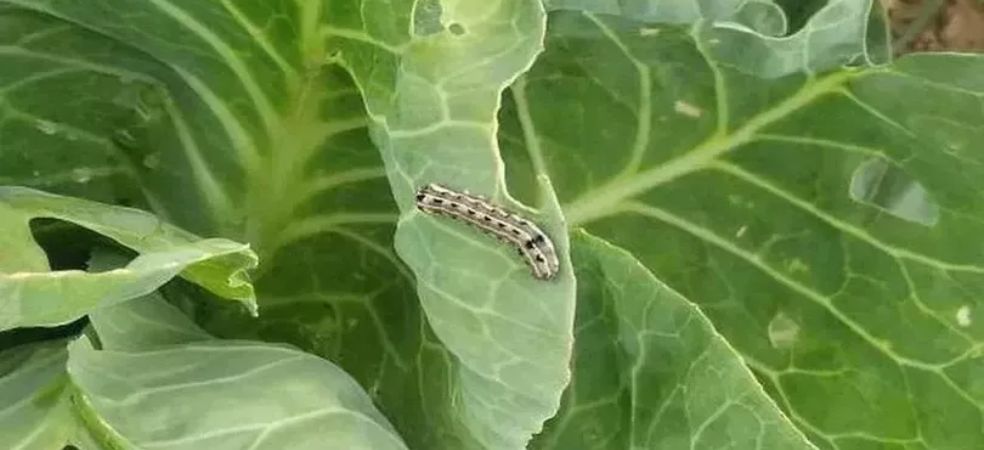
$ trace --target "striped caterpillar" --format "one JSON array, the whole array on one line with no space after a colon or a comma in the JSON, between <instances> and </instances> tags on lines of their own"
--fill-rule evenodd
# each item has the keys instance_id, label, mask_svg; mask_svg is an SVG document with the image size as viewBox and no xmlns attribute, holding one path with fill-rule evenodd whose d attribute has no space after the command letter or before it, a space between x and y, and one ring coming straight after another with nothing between
<instances>
[{"instance_id":1,"label":"striped caterpillar","mask_svg":"<svg viewBox=\"0 0 984 450\"><path fill-rule=\"evenodd\" d=\"M467 193L458 192L434 183L421 187L416 194L416 206L422 211L429 214L448 216L472 226L494 236L501 241L512 244L530 267L535 278L543 280L548 280L555 276L559 269L559 261L552 241L542 230L530 221L491 204L483 198Z\"/></svg>"}]
</instances>

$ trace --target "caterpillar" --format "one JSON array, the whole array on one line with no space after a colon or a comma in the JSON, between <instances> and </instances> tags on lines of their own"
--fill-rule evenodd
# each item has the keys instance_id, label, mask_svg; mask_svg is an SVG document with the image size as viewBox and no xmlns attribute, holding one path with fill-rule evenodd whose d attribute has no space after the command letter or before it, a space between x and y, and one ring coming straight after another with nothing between
<instances>
[{"instance_id":1,"label":"caterpillar","mask_svg":"<svg viewBox=\"0 0 984 450\"><path fill-rule=\"evenodd\" d=\"M559 262L554 245L550 239L540 228L530 221L490 203L484 198L464 192L458 192L438 184L432 183L419 188L416 195L416 206L424 213L447 216L475 227L482 231L495 237L501 241L513 245L519 254L531 268L532 274L536 279L549 280L559 272Z\"/></svg>"}]
</instances>

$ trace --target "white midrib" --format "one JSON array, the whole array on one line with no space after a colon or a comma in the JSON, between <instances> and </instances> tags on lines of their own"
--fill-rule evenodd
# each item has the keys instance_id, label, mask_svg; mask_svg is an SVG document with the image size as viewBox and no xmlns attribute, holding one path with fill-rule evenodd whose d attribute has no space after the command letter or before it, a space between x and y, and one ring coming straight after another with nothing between
<instances>
[{"instance_id":1,"label":"white midrib","mask_svg":"<svg viewBox=\"0 0 984 450\"><path fill-rule=\"evenodd\" d=\"M319 148L320 144L332 133L329 126L317 116L318 98L312 91L314 80L309 78L302 82L298 91L291 95L297 100L289 115L283 117L272 133L274 145L260 167L250 173L250 189L247 197L250 208L250 223L247 228L247 237L262 253L292 218L299 202L307 197L301 195L310 179L304 174L304 169L310 158Z\"/></svg>"},{"instance_id":2,"label":"white midrib","mask_svg":"<svg viewBox=\"0 0 984 450\"><path fill-rule=\"evenodd\" d=\"M757 132L807 105L823 95L838 91L845 82L859 75L853 72L842 71L814 81L809 82L793 95L769 109L759 114L731 133L715 133L693 149L678 157L650 169L636 172L613 178L606 183L592 190L587 194L567 204L563 208L568 224L573 227L584 224L618 212L618 206L626 200L653 188L682 176L702 169L726 152L752 140Z\"/></svg>"},{"instance_id":3,"label":"white midrib","mask_svg":"<svg viewBox=\"0 0 984 450\"><path fill-rule=\"evenodd\" d=\"M326 138L336 131L319 117L320 97L318 92L320 71L311 71L291 80L287 88L289 98L293 99L292 106L276 119L274 126L270 127L271 147L261 164L249 169L250 189L247 195L249 213L245 231L246 238L263 254L276 240L276 236L293 217L294 211L300 202L307 199L302 193L306 184L311 181L304 175L304 167ZM298 44L310 65L320 67L323 60L324 49L322 41L311 18L307 18L302 24L302 34ZM310 2L306 2L301 9L316 18L321 18L320 11Z\"/></svg>"}]
</instances>

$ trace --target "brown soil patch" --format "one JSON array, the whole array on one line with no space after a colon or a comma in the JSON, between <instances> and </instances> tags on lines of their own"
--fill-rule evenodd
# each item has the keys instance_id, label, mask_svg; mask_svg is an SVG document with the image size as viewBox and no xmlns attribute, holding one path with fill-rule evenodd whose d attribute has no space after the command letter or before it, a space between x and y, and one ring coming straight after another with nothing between
<instances>
[{"instance_id":1,"label":"brown soil patch","mask_svg":"<svg viewBox=\"0 0 984 450\"><path fill-rule=\"evenodd\" d=\"M888 13L893 40L899 43L895 51L899 54L922 51L965 51L984 52L984 0L880 0Z\"/></svg>"}]
</instances>

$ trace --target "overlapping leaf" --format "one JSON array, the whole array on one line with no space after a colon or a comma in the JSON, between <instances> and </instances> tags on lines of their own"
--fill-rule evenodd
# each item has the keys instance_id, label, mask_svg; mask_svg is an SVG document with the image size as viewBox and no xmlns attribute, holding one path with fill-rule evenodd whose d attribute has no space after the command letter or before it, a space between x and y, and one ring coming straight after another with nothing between
<instances>
[{"instance_id":1,"label":"overlapping leaf","mask_svg":"<svg viewBox=\"0 0 984 450\"><path fill-rule=\"evenodd\" d=\"M350 79L329 62L338 60L351 69L375 118L409 129L397 116L430 120L427 105L405 95L421 93L413 76L397 76L397 62L416 76L461 70L451 103L473 137L452 134L434 160L457 148L471 149L457 156L473 168L466 187L493 188L502 176L494 155L494 115L500 89L533 58L543 19L537 2L465 3L456 11L449 2L433 16L441 35L426 39L411 28L411 4L326 2L301 5L287 2L107 2L83 4L53 0L39 2L7 1L35 12L9 10L9 52L20 62L44 61L41 71L55 71L62 85L103 82L105 87L81 98L91 104L108 105L105 121L85 122L84 102L69 102L58 109L35 105L45 83L29 70L6 95L22 114L8 126L32 141L48 136L65 145L82 134L101 144L87 160L105 158L120 169L123 184L142 194L142 203L190 230L249 241L265 262L257 280L265 321L244 328L224 314L211 315L213 328L294 341L338 361L393 410L396 425L414 441L455 448L474 431L484 440L520 445L552 414L567 378L573 295L569 274L554 309L544 308L535 293L519 293L530 301L517 301L513 291L535 287L518 260L480 238L460 248L483 257L479 264L510 272L510 290L496 295L512 302L474 311L458 309L459 301L437 298L429 313L433 324L457 323L463 312L489 331L462 329L437 341L420 319L407 271L390 251L396 215L377 152L365 137L366 114ZM52 181L45 187L69 192L93 186L113 193L84 167L52 172L21 162L4 169L11 182ZM501 352L487 352L503 344L496 336L512 336L522 331L543 337L543 347L510 344ZM510 367L492 381L485 377L511 352L518 353L528 367L519 372ZM12 157L27 159L29 147L5 150ZM407 207L410 189L399 186L397 200ZM389 108L392 93L402 92L402 107ZM489 400L509 400L505 416ZM557 226L555 212L553 230L563 249L563 228ZM542 382L526 383L526 373L537 373ZM459 44L448 45L461 30L468 31ZM511 21L517 19L523 36L514 36ZM469 414L460 414L454 405L467 403ZM466 19L450 27L455 13ZM453 341L453 357L443 345ZM467 353L470 363L459 365Z\"/></svg>"},{"instance_id":2,"label":"overlapping leaf","mask_svg":"<svg viewBox=\"0 0 984 450\"><path fill-rule=\"evenodd\" d=\"M65 324L97 309L147 294L179 274L221 296L239 301L255 312L255 298L246 271L256 265L256 257L248 246L223 239L202 239L162 222L150 213L134 209L111 206L74 198L59 196L25 188L0 187L0 232L3 236L4 252L0 256L0 330L29 326ZM46 255L31 236L30 221L36 218L54 218L77 224L108 237L138 252L138 256L125 267L98 273L90 273L76 270L50 271Z\"/></svg>"},{"instance_id":3,"label":"overlapping leaf","mask_svg":"<svg viewBox=\"0 0 984 450\"><path fill-rule=\"evenodd\" d=\"M982 59L974 56L937 55L908 58L890 67L761 80L721 65L685 32L668 30L657 41L640 35L638 23L580 14L554 16L544 55L525 80L513 86L512 104L505 110L503 140L518 186L528 179L521 167L536 167L524 155L532 148L547 168L561 197L567 218L630 251L662 280L702 308L720 332L737 349L788 416L821 448L859 448L883 445L910 448L974 448L984 445L980 389L982 324L979 317L984 276L984 249L978 240L984 208L982 160L973 150L982 139Z\"/></svg>"},{"instance_id":4,"label":"overlapping leaf","mask_svg":"<svg viewBox=\"0 0 984 450\"><path fill-rule=\"evenodd\" d=\"M881 18L878 4L869 0L828 0L791 33L783 8L771 0L687 1L665 2L649 0L613 1L550 0L546 2L551 9L578 11L595 14L621 17L638 23L637 33L657 40L665 24L694 24L694 37L717 62L757 76L773 78L803 72L813 73L827 70L852 62L867 64L883 63L890 57L887 39L887 29Z\"/></svg>"},{"instance_id":5,"label":"overlapping leaf","mask_svg":"<svg viewBox=\"0 0 984 450\"><path fill-rule=\"evenodd\" d=\"M65 392L68 385L65 369L67 357L63 341L51 343L26 345L3 351L0 355L0 420L0 446L5 449L20 450L45 450L63 447L75 431L76 423L70 412L68 396Z\"/></svg>"},{"instance_id":6,"label":"overlapping leaf","mask_svg":"<svg viewBox=\"0 0 984 450\"><path fill-rule=\"evenodd\" d=\"M549 173L571 217L630 250L660 277L697 302L749 362L785 411L822 447L979 445L976 389L976 247L967 245L976 212L973 178L951 177L955 168L924 153L941 145L956 162L975 161L971 144L979 142L971 106L980 86L954 86L947 77L976 69L957 59L911 63L905 77L862 78L846 73L815 80L788 78L766 83L747 74L777 76L805 69L819 73L854 58L876 54L862 43L867 2L834 1L796 36L779 38L785 24L772 2L673 2L670 8L652 8L657 2L617 2L661 23L713 18L744 24L696 28L693 36L668 27L559 14L551 16L547 56L507 97L504 143L513 191L541 210L529 211L506 195L495 141L500 90L534 61L545 21L538 2L530 1L145 1L4 0L0 13L0 180L146 208L194 232L251 242L265 262L257 282L265 318L256 322L236 312L206 308L198 319L226 335L290 341L334 360L363 384L413 448L518 448L553 413L566 380L574 295L570 261L558 284L535 284L510 252L462 228L413 213L412 192L421 183L438 181L486 194L543 222L563 250L568 238L551 188L538 177ZM833 101L846 88L869 104L885 100L897 81L945 97L919 106L933 113L901 119L883 111L919 109L894 105L862 111ZM81 374L112 373L137 353L126 349L97 350L75 347L93 366L78 365ZM746 434L713 428L705 442L741 443ZM549 7L602 8L606 3L550 2ZM397 217L403 213L396 240L406 269L391 249ZM755 58L738 58L734 45L761 50ZM98 395L118 395L122 387L96 383ZM885 118L901 124L894 134L873 124ZM941 335L941 350L916 344ZM948 102L967 117L933 109ZM421 315L413 291L414 275L425 311ZM939 72L909 77L937 63ZM383 158L367 139L367 123ZM841 114L844 122L815 126ZM194 305L202 293L185 290ZM953 227L957 215L970 225Z\"/></svg>"},{"instance_id":7,"label":"overlapping leaf","mask_svg":"<svg viewBox=\"0 0 984 450\"><path fill-rule=\"evenodd\" d=\"M103 349L96 350L85 337L69 347L68 373L79 391L78 404L83 416L96 417L87 423L105 443L130 448L195 449L203 447L237 449L321 448L327 443L336 448L365 449L405 449L403 442L357 383L343 371L327 361L293 348L263 343L212 339L159 297L151 296L93 314L93 323Z\"/></svg>"},{"instance_id":8,"label":"overlapping leaf","mask_svg":"<svg viewBox=\"0 0 984 450\"><path fill-rule=\"evenodd\" d=\"M535 449L693 448L800 449L814 448L767 396L740 358L696 307L658 281L631 255L585 233L576 233L572 246L578 280L578 305L574 376L559 414L548 423L544 432L530 446Z\"/></svg>"},{"instance_id":9,"label":"overlapping leaf","mask_svg":"<svg viewBox=\"0 0 984 450\"><path fill-rule=\"evenodd\" d=\"M553 415L569 377L568 364L572 342L573 279L566 253L566 233L549 189L543 189L544 225L558 245L563 267L560 277L548 284L534 280L509 248L504 248L476 233L417 213L413 204L415 188L434 181L485 195L516 210L522 208L505 193L495 139L495 113L502 88L533 61L545 21L539 2L519 0L495 2L443 1L438 8L419 11L413 22L420 30L408 28L410 17L378 10L380 3L367 1L359 5L366 14L356 16L339 3L331 11L341 27L328 33L363 92L374 123L374 139L381 150L396 201L403 214L396 235L396 248L416 275L419 299L435 332L454 356L452 375L459 407L458 421L486 448L521 448L546 419ZM411 3L405 2L403 11L409 16Z\"/></svg>"},{"instance_id":10,"label":"overlapping leaf","mask_svg":"<svg viewBox=\"0 0 984 450\"><path fill-rule=\"evenodd\" d=\"M784 36L785 26L777 33L770 34L740 23L707 24L699 27L695 35L702 44L704 49L719 65L726 65L760 77L775 78L798 73L813 73L822 72L853 62L869 65L887 62L890 56L888 45L887 30L879 14L869 15L878 5L869 0L830 0L807 20L803 27L792 34Z\"/></svg>"},{"instance_id":11,"label":"overlapping leaf","mask_svg":"<svg viewBox=\"0 0 984 450\"><path fill-rule=\"evenodd\" d=\"M766 25L761 29L754 27L764 32L771 30L773 34L785 32L785 18L782 10L773 0L725 0L710 2L695 0L684 0L673 2L664 2L649 0L549 0L544 2L550 10L573 10L634 18L639 21L681 24L689 24L700 21L742 21L742 19L751 19L747 25Z\"/></svg>"}]
</instances>

